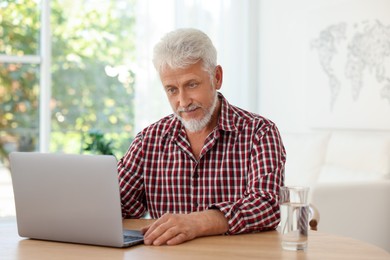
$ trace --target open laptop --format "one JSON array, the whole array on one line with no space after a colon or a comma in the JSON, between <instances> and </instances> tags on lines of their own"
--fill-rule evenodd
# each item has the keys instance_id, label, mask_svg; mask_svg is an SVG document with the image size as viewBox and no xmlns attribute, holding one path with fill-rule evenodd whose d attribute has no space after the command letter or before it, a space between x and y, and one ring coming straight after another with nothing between
<instances>
[{"instance_id":1,"label":"open laptop","mask_svg":"<svg viewBox=\"0 0 390 260\"><path fill-rule=\"evenodd\" d=\"M56 154L28 152L14 152L9 155L11 166L11 173L14 192L18 232L20 236L37 239L96 245L116 247L126 247L137 244L143 243L143 237L140 231L123 229L122 222L119 188L117 174L117 162L114 156L102 155L88 155Z\"/></svg>"}]
</instances>

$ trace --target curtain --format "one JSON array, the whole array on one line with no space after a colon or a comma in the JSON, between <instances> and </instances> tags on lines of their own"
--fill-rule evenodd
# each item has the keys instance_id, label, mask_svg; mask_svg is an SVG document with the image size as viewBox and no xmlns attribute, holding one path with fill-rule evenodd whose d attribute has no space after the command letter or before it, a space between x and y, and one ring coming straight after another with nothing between
<instances>
[{"instance_id":1,"label":"curtain","mask_svg":"<svg viewBox=\"0 0 390 260\"><path fill-rule=\"evenodd\" d=\"M154 68L152 62L153 47L165 33L177 28L190 27L197 28L207 33L215 45L218 53L218 63L222 66L224 73L223 85L221 91L230 103L253 112L258 112L258 50L258 15L259 5L257 0L163 0L138 0L137 12L137 61L134 67L136 75L136 99L135 104L136 132L166 115L172 113L157 73Z\"/></svg>"}]
</instances>

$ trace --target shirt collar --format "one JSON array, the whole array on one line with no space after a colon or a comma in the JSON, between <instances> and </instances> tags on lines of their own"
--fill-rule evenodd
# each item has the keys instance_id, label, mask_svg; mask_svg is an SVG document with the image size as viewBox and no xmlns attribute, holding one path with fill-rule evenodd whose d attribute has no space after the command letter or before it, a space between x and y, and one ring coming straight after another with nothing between
<instances>
[{"instance_id":1,"label":"shirt collar","mask_svg":"<svg viewBox=\"0 0 390 260\"><path fill-rule=\"evenodd\" d=\"M220 116L218 122L218 128L225 131L236 131L237 129L236 124L235 126L234 120L235 116L232 107L226 99L222 94L218 92L218 97L220 98L221 102L221 111Z\"/></svg>"}]
</instances>

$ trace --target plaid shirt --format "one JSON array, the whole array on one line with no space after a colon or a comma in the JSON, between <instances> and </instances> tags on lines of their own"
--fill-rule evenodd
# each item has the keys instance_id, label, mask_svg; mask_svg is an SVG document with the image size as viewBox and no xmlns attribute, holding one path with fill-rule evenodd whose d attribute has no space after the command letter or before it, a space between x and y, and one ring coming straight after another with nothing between
<instances>
[{"instance_id":1,"label":"plaid shirt","mask_svg":"<svg viewBox=\"0 0 390 260\"><path fill-rule=\"evenodd\" d=\"M187 213L212 209L218 209L225 215L229 224L228 234L233 234L271 229L276 227L280 220L278 200L279 187L283 185L284 177L285 151L278 131L274 123L258 115L250 113L229 104L223 96L219 93L222 104L221 112L218 124L206 139L198 161L193 155L183 125L172 115L166 117L146 128L136 136L127 153L118 163L119 180L121 189L122 215L126 218L140 218L148 210L152 218L159 218L165 213Z\"/></svg>"}]
</instances>

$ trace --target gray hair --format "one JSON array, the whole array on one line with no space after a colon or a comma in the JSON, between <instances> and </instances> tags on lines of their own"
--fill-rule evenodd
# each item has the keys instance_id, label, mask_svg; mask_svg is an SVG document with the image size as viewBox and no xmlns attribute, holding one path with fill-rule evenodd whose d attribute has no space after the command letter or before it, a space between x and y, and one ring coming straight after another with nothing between
<instances>
[{"instance_id":1,"label":"gray hair","mask_svg":"<svg viewBox=\"0 0 390 260\"><path fill-rule=\"evenodd\" d=\"M155 45L154 50L153 65L160 74L167 66L172 69L182 69L201 61L203 62L203 69L212 75L217 64L217 52L211 40L206 34L199 30L190 28L178 29L168 33Z\"/></svg>"}]
</instances>

